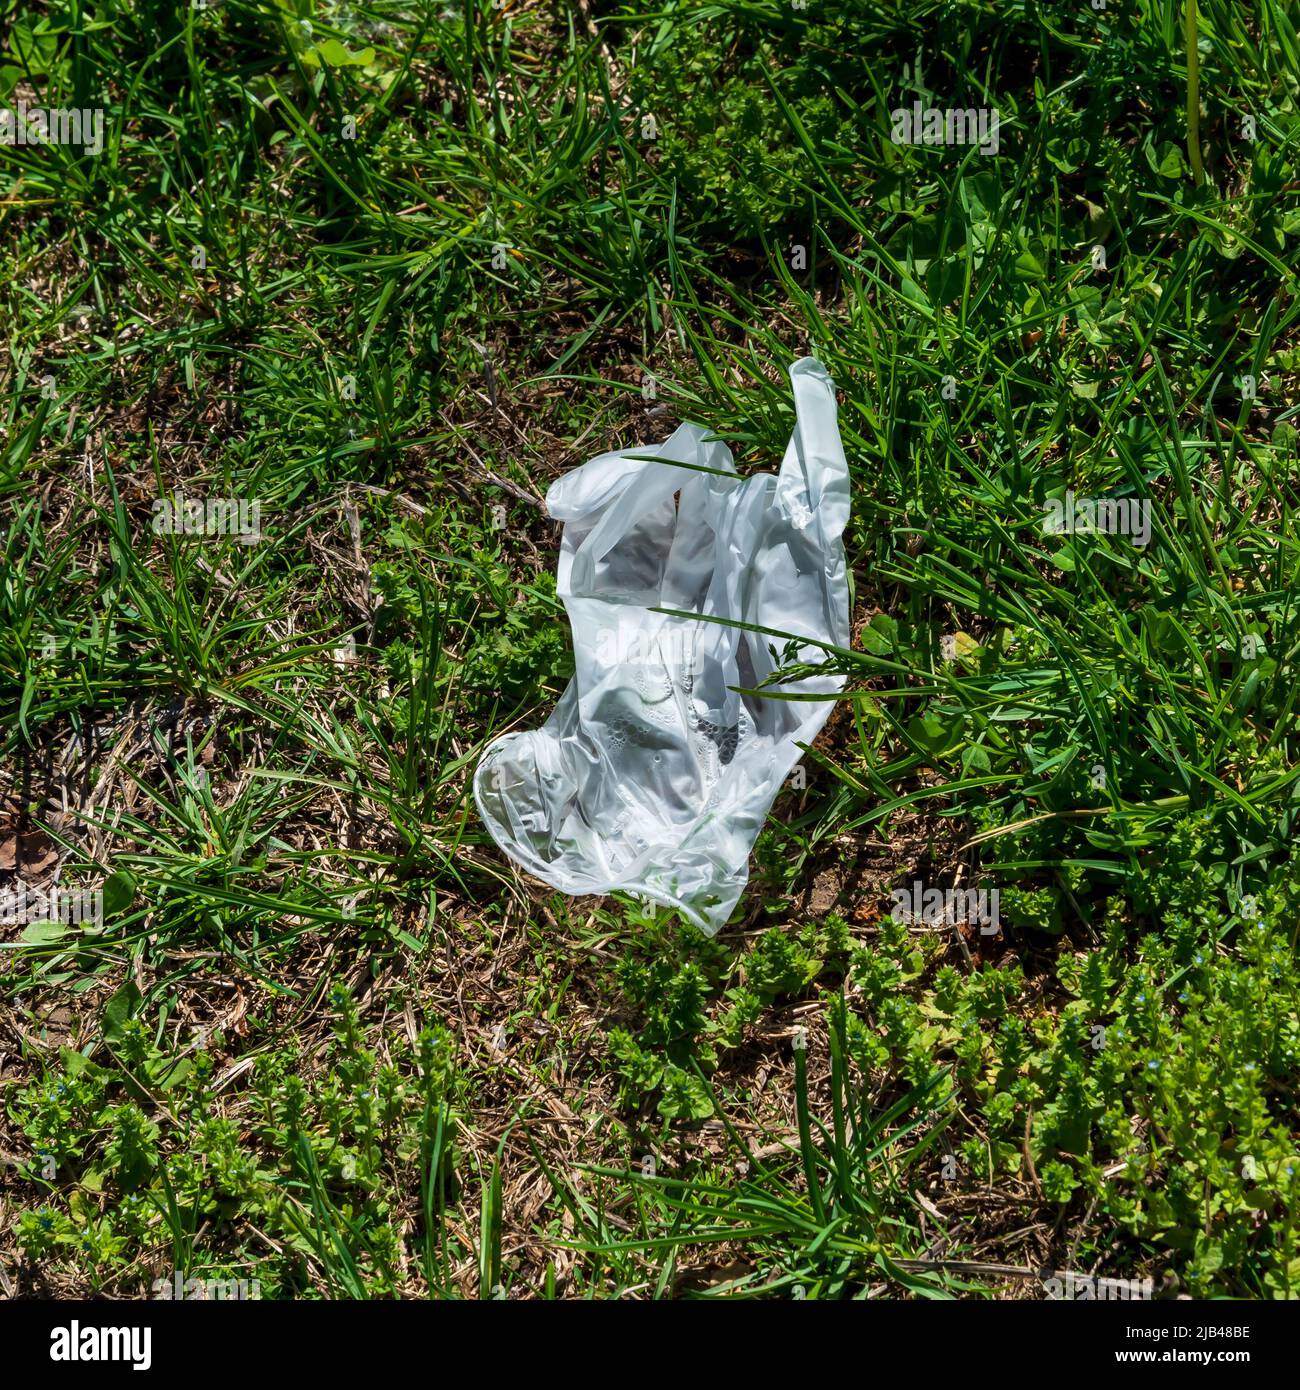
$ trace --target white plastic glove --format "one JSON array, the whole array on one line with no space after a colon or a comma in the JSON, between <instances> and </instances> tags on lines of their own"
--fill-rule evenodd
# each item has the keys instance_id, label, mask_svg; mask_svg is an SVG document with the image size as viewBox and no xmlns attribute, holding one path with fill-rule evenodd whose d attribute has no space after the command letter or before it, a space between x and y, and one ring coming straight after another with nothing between
<instances>
[{"instance_id":1,"label":"white plastic glove","mask_svg":"<svg viewBox=\"0 0 1300 1390\"><path fill-rule=\"evenodd\" d=\"M777 667L768 644L782 652L787 640L711 622L653 612L660 606L747 623L848 647L849 604L842 534L850 512L848 471L837 425L834 385L819 361L803 357L790 368L797 422L778 475L737 476L730 451L698 425L684 424L664 444L599 456L559 478L546 494L548 512L564 524L557 585L572 627L576 673L547 722L538 730L506 734L489 745L476 771L473 790L480 813L497 844L524 869L566 894L601 894L621 889L670 905L711 935L726 923L748 880L748 856L776 794L829 715L833 702L742 696L729 687L756 689ZM826 673L772 688L793 694L838 693L845 677ZM817 647L801 647L794 659L819 664L826 655ZM668 461L723 471L728 476L690 471Z\"/></svg>"}]
</instances>

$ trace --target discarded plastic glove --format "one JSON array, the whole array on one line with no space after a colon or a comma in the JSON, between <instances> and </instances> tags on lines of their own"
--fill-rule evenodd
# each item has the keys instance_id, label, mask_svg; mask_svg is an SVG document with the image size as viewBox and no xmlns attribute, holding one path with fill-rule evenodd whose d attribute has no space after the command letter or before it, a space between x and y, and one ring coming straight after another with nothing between
<instances>
[{"instance_id":1,"label":"discarded plastic glove","mask_svg":"<svg viewBox=\"0 0 1300 1390\"><path fill-rule=\"evenodd\" d=\"M832 703L745 695L790 662L821 663L822 649L733 626L653 611L661 607L757 626L848 647L849 605L842 534L849 515L848 471L836 421L835 387L819 361L804 357L790 368L797 422L778 475L737 476L730 451L698 425L684 424L663 444L599 456L559 478L546 494L549 513L564 524L557 585L572 627L576 674L541 729L506 734L489 745L475 774L474 790L479 812L498 845L527 871L567 894L601 894L620 889L673 906L711 935L724 925L748 881L748 855L779 789L829 715ZM833 694L843 688L844 676L827 673L772 687L783 694Z\"/></svg>"}]
</instances>

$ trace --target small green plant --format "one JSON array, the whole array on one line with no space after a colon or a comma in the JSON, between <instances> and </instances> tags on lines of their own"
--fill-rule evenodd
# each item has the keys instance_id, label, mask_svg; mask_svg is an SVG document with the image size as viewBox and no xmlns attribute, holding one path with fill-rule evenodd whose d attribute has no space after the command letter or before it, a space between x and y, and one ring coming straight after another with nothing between
<instances>
[{"instance_id":1,"label":"small green plant","mask_svg":"<svg viewBox=\"0 0 1300 1390\"><path fill-rule=\"evenodd\" d=\"M105 1023L130 1061L100 1065L70 1050L42 1082L21 1092L12 1111L36 1158L27 1177L48 1193L45 1205L21 1215L17 1234L28 1259L63 1259L85 1270L92 1283L131 1274L134 1247L160 1221L190 1276L193 1244L202 1229L206 1245L239 1263L248 1222L276 1242L277 1255L257 1254L257 1279L264 1297L306 1288L313 1267L349 1297L390 1297L398 1290L401 1236L391 1224L399 1175L429 1187L428 1213L440 1226L420 1233L430 1291L447 1292L440 1214L457 1196L456 1111L465 1102L454 1042L447 1030L432 1024L384 1063L366 1044L356 1003L345 988L327 991L335 1022L327 1065L311 1082L300 1076L301 1060L290 1047L268 1050L258 1061L247 1098L257 1118L240 1123L216 1113L209 1067L196 1066L167 1088L169 1118L152 1118L131 1096L138 1068L154 1075L176 1074L175 1060L158 1047L138 1016L124 1020L118 1003Z\"/></svg>"}]
</instances>

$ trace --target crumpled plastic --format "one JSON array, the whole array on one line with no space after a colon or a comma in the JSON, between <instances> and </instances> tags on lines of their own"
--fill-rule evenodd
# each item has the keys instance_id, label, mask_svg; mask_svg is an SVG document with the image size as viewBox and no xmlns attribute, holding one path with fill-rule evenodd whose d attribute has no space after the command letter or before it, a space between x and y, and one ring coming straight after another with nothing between
<instances>
[{"instance_id":1,"label":"crumpled plastic","mask_svg":"<svg viewBox=\"0 0 1300 1390\"><path fill-rule=\"evenodd\" d=\"M566 894L603 894L620 890L672 906L711 936L727 922L748 881L748 857L776 794L830 714L833 700L790 700L772 695L832 696L844 688L844 675L818 671L771 687L772 694L746 694L792 663L825 664L823 648L704 619L717 617L842 647L849 645L849 598L842 533L849 517L849 474L837 424L834 385L819 361L803 357L789 369L797 421L778 474L738 477L730 450L699 425L683 424L662 444L600 455L556 480L545 497L549 514L564 523L556 584L572 627L575 675L542 728L508 733L489 744L475 773L474 794L481 817L500 848L527 872ZM699 616L672 616L659 607Z\"/></svg>"}]
</instances>

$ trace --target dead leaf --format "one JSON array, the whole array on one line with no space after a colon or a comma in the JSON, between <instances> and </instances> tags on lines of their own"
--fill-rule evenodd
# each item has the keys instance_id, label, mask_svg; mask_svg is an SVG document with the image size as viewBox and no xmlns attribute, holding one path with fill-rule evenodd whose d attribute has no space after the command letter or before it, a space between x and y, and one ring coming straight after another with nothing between
<instances>
[{"instance_id":1,"label":"dead leaf","mask_svg":"<svg viewBox=\"0 0 1300 1390\"><path fill-rule=\"evenodd\" d=\"M43 831L34 830L19 835L19 860L24 877L31 879L57 863L59 856L58 848Z\"/></svg>"}]
</instances>

